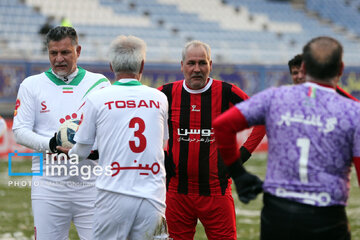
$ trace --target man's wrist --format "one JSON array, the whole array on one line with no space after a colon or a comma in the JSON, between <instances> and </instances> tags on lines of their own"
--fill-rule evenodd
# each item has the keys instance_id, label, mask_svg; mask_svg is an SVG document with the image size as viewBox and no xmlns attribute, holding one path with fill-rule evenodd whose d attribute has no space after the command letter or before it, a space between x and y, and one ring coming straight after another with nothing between
<instances>
[{"instance_id":1,"label":"man's wrist","mask_svg":"<svg viewBox=\"0 0 360 240\"><path fill-rule=\"evenodd\" d=\"M246 162L251 156L251 154L248 150L248 149L243 146L240 149L240 159L242 163L242 164Z\"/></svg>"},{"instance_id":2,"label":"man's wrist","mask_svg":"<svg viewBox=\"0 0 360 240\"><path fill-rule=\"evenodd\" d=\"M242 161L239 159L237 160L229 166L228 165L228 169L229 173L232 178L235 178L242 175L247 172L246 171L245 169L242 165Z\"/></svg>"},{"instance_id":3,"label":"man's wrist","mask_svg":"<svg viewBox=\"0 0 360 240\"><path fill-rule=\"evenodd\" d=\"M49 140L49 148L52 153L56 153L57 151L56 146L58 145L56 141L56 134L57 136L56 132L53 137Z\"/></svg>"}]
</instances>

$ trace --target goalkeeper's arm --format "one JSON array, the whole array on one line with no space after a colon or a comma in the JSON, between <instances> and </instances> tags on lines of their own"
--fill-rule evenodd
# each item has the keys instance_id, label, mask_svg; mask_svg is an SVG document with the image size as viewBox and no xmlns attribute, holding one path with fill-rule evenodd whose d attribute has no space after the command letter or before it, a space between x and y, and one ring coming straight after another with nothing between
<instances>
[{"instance_id":1,"label":"goalkeeper's arm","mask_svg":"<svg viewBox=\"0 0 360 240\"><path fill-rule=\"evenodd\" d=\"M247 203L256 197L262 190L262 181L256 176L247 172L242 165L252 154L243 146L239 151L237 147L236 135L238 131L240 131L248 127L247 121L240 111L235 106L217 118L213 124L217 145L224 162L228 167L229 172L234 181L240 201ZM266 130L259 128L259 132ZM260 142L263 136L258 143Z\"/></svg>"}]
</instances>

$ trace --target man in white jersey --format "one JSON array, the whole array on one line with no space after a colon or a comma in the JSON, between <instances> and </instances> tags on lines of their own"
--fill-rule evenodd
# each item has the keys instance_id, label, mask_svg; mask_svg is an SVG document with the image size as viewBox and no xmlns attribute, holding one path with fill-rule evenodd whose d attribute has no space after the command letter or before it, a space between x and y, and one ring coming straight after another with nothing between
<instances>
[{"instance_id":1,"label":"man in white jersey","mask_svg":"<svg viewBox=\"0 0 360 240\"><path fill-rule=\"evenodd\" d=\"M343 49L340 43L331 37L316 37L306 44L303 49L303 60L301 70L305 73L306 83L269 89L255 95L250 99L237 105L216 119L213 124L218 146L225 163L232 168L232 178L247 173L238 160L239 153L236 147L236 132L254 125L265 124L269 146L266 177L263 184L264 196L264 206L261 213L261 240L301 240L306 239L329 240L347 240L351 239L345 208L349 194L351 164L355 165L360 183L360 127L359 123L360 113L360 106L358 102L343 97L336 93L336 87L344 68L342 60Z\"/></svg>"},{"instance_id":2,"label":"man in white jersey","mask_svg":"<svg viewBox=\"0 0 360 240\"><path fill-rule=\"evenodd\" d=\"M152 239L161 233L161 229L166 229L165 217L165 174L163 144L168 138L167 120L168 104L166 96L159 90L142 85L140 81L144 67L146 45L144 41L134 36L120 36L111 43L109 54L110 58L110 65L115 75L117 81L111 86L90 94L83 108L82 121L74 138L77 142L69 152L63 148L57 147L62 151L68 153L70 157L74 154L78 154L81 159L89 154L92 145L97 139L99 152L99 165L104 172L95 180L98 191L95 210L94 239L127 239L131 240Z\"/></svg>"},{"instance_id":3,"label":"man in white jersey","mask_svg":"<svg viewBox=\"0 0 360 240\"><path fill-rule=\"evenodd\" d=\"M72 220L76 227L80 239L91 239L95 197L96 195L95 176L89 175L82 175L80 171L76 174L71 174L68 170L71 164L61 161L51 161L56 158L56 143L54 134L65 120L81 118L77 111L85 100L87 94L95 90L110 85L109 81L101 74L92 73L77 66L77 60L80 55L81 47L78 43L77 31L70 27L56 27L47 33L47 44L51 68L47 71L27 78L21 83L18 93L14 115L13 131L15 136L16 142L32 149L36 152L44 153L43 158L43 169L40 169L40 158L36 155L32 160L32 172L43 176L33 176L31 197L34 220L35 238L39 240L60 239L58 240L68 239L69 228ZM96 162L88 159L78 164L77 169L87 169L89 174ZM46 171L51 166L62 168L62 170ZM44 159L49 159L48 163Z\"/></svg>"}]
</instances>

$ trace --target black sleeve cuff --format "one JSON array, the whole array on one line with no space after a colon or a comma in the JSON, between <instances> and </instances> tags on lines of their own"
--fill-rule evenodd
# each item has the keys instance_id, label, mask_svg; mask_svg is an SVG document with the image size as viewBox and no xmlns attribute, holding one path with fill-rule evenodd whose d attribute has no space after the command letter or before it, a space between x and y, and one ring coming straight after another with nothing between
<instances>
[{"instance_id":1,"label":"black sleeve cuff","mask_svg":"<svg viewBox=\"0 0 360 240\"><path fill-rule=\"evenodd\" d=\"M242 163L245 163L251 156L251 154L243 145L240 149L240 159Z\"/></svg>"}]
</instances>

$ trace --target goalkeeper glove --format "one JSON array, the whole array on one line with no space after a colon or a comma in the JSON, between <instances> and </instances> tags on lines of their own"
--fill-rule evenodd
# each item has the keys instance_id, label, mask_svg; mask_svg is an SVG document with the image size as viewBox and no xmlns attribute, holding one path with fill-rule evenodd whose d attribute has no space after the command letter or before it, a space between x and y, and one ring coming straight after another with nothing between
<instances>
[{"instance_id":1,"label":"goalkeeper glove","mask_svg":"<svg viewBox=\"0 0 360 240\"><path fill-rule=\"evenodd\" d=\"M50 139L49 144L50 151L53 153L57 153L58 152L56 148L58 145L56 140L57 134L56 132L53 137Z\"/></svg>"},{"instance_id":2,"label":"goalkeeper glove","mask_svg":"<svg viewBox=\"0 0 360 240\"><path fill-rule=\"evenodd\" d=\"M242 163L239 158L236 162L229 166L229 172L234 181L238 195L240 201L246 204L257 197L258 194L262 192L262 185L263 183L257 176L250 173L246 171L246 170L242 165Z\"/></svg>"}]
</instances>

